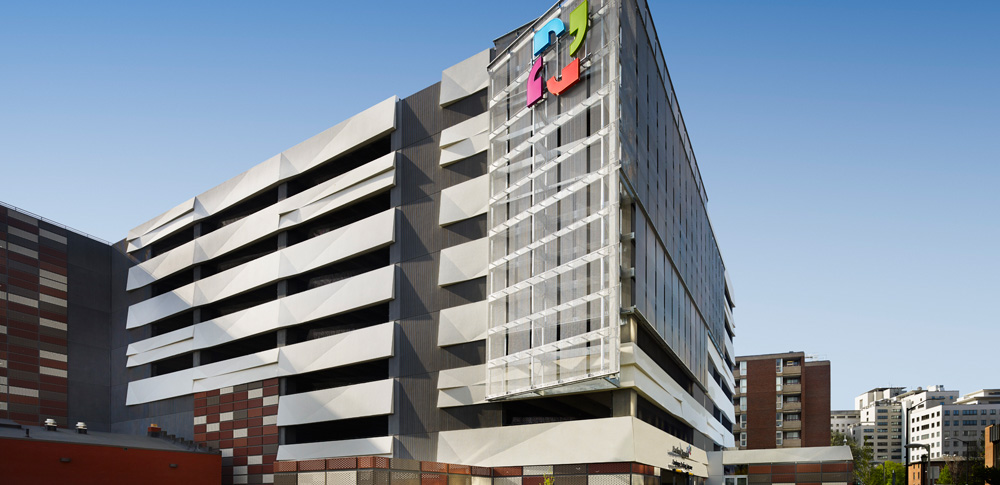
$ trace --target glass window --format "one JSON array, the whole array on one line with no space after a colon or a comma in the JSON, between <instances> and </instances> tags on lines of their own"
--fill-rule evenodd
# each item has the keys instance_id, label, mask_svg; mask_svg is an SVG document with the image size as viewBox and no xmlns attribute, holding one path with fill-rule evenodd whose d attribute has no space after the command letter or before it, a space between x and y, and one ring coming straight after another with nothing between
<instances>
[{"instance_id":1,"label":"glass window","mask_svg":"<svg viewBox=\"0 0 1000 485\"><path fill-rule=\"evenodd\" d=\"M783 363L782 359L776 359L776 371L777 373L781 373L782 371Z\"/></svg>"},{"instance_id":2,"label":"glass window","mask_svg":"<svg viewBox=\"0 0 1000 485\"><path fill-rule=\"evenodd\" d=\"M746 447L747 445L747 433L743 432L740 435L740 446L742 447Z\"/></svg>"},{"instance_id":3,"label":"glass window","mask_svg":"<svg viewBox=\"0 0 1000 485\"><path fill-rule=\"evenodd\" d=\"M745 375L747 372L747 363L746 361L743 361L739 362L739 370L741 374Z\"/></svg>"},{"instance_id":4,"label":"glass window","mask_svg":"<svg viewBox=\"0 0 1000 485\"><path fill-rule=\"evenodd\" d=\"M777 413L776 414L776 426L778 427L782 427L783 423L783 413L779 412Z\"/></svg>"},{"instance_id":5,"label":"glass window","mask_svg":"<svg viewBox=\"0 0 1000 485\"><path fill-rule=\"evenodd\" d=\"M776 389L777 391L781 391L782 389L782 377L778 376L780 377L776 377Z\"/></svg>"},{"instance_id":6,"label":"glass window","mask_svg":"<svg viewBox=\"0 0 1000 485\"><path fill-rule=\"evenodd\" d=\"M777 395L776 399L776 403L777 409L781 409L783 404L783 396L781 395Z\"/></svg>"},{"instance_id":7,"label":"glass window","mask_svg":"<svg viewBox=\"0 0 1000 485\"><path fill-rule=\"evenodd\" d=\"M780 447L783 443L783 432L781 431L777 431L776 434L776 444Z\"/></svg>"}]
</instances>

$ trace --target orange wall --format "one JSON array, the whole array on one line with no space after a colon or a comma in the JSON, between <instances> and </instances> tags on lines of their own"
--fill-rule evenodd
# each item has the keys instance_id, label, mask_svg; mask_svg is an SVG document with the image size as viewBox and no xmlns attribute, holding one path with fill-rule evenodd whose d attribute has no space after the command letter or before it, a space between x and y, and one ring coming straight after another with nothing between
<instances>
[{"instance_id":1,"label":"orange wall","mask_svg":"<svg viewBox=\"0 0 1000 485\"><path fill-rule=\"evenodd\" d=\"M0 439L0 476L5 483L98 484L132 484L141 483L146 485L165 484L204 485L221 483L221 455L215 454L132 449L109 446L98 446L19 439ZM71 458L69 463L61 463L60 458ZM170 463L177 464L177 468L169 468Z\"/></svg>"}]
</instances>

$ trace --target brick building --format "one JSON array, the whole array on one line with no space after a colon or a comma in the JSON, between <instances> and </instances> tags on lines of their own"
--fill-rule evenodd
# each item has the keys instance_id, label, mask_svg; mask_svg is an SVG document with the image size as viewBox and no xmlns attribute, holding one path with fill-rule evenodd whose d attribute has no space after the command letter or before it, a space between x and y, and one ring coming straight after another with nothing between
<instances>
[{"instance_id":1,"label":"brick building","mask_svg":"<svg viewBox=\"0 0 1000 485\"><path fill-rule=\"evenodd\" d=\"M112 248L108 243L22 210L0 203L0 419L8 419L24 425L38 425L47 419L54 419L60 428L84 420L93 430L108 431L110 426L108 385L111 296L111 266Z\"/></svg>"},{"instance_id":2,"label":"brick building","mask_svg":"<svg viewBox=\"0 0 1000 485\"><path fill-rule=\"evenodd\" d=\"M737 357L737 365L734 373L736 381L734 403L737 418L734 427L735 440L740 449L794 448L828 446L830 442L830 361L807 361L805 354L801 352Z\"/></svg>"},{"instance_id":3,"label":"brick building","mask_svg":"<svg viewBox=\"0 0 1000 485\"><path fill-rule=\"evenodd\" d=\"M985 440L985 450L984 454L985 466L990 467L996 467L1000 461L1000 447L997 446L1000 444L1000 425L990 425L984 430Z\"/></svg>"}]
</instances>

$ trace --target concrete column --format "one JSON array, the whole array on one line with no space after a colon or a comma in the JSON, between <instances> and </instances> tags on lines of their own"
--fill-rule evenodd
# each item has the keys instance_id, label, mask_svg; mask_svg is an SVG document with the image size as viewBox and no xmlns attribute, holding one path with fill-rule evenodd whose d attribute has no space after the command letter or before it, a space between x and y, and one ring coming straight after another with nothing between
<instances>
[{"instance_id":1,"label":"concrete column","mask_svg":"<svg viewBox=\"0 0 1000 485\"><path fill-rule=\"evenodd\" d=\"M619 389L613 391L613 417L636 416L637 410L638 395L634 389Z\"/></svg>"}]
</instances>

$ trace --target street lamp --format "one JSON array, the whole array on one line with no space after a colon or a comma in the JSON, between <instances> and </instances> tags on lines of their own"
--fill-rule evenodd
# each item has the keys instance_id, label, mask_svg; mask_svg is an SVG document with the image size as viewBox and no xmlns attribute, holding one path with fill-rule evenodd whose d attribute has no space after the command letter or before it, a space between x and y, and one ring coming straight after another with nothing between
<instances>
[{"instance_id":1,"label":"street lamp","mask_svg":"<svg viewBox=\"0 0 1000 485\"><path fill-rule=\"evenodd\" d=\"M922 460L923 464L921 475L921 485L928 485L929 466L930 446L926 444L916 443L911 444L906 444L904 447L908 449L913 448L925 448L925 453ZM909 479L909 462L907 465L907 475ZM907 450L907 456L909 456L909 450Z\"/></svg>"},{"instance_id":2,"label":"street lamp","mask_svg":"<svg viewBox=\"0 0 1000 485\"><path fill-rule=\"evenodd\" d=\"M970 459L969 447L970 443L974 443L974 441L967 440L963 440L958 438L947 438L944 440L949 441L962 442L965 446L964 459L963 457L965 471L964 476L964 483L969 483L969 457Z\"/></svg>"}]
</instances>

